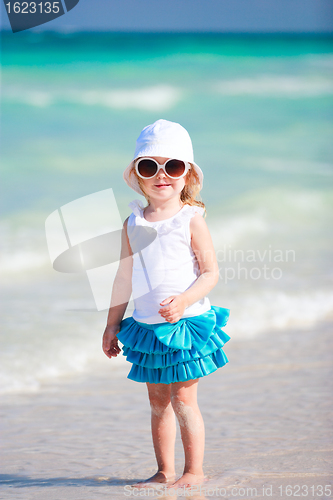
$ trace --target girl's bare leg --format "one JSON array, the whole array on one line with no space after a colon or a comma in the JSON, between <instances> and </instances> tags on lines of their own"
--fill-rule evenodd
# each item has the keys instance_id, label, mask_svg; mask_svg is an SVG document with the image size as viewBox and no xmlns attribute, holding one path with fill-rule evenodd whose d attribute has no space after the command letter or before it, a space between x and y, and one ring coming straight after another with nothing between
<instances>
[{"instance_id":1,"label":"girl's bare leg","mask_svg":"<svg viewBox=\"0 0 333 500\"><path fill-rule=\"evenodd\" d=\"M203 419L197 403L197 395L198 379L183 382L179 382L171 384L171 403L178 420L180 427L185 456L185 465L182 477L172 484L170 488L175 488L202 483L205 479L203 471L204 446L205 442L205 432Z\"/></svg>"},{"instance_id":2,"label":"girl's bare leg","mask_svg":"<svg viewBox=\"0 0 333 500\"><path fill-rule=\"evenodd\" d=\"M153 384L147 383L149 398L151 409L151 425L153 442L158 468L157 473L148 479L133 486L138 487L144 487L153 482L160 483L166 483L170 481L174 481L175 476L174 455L176 432L176 420L170 397L171 393L171 384Z\"/></svg>"}]
</instances>

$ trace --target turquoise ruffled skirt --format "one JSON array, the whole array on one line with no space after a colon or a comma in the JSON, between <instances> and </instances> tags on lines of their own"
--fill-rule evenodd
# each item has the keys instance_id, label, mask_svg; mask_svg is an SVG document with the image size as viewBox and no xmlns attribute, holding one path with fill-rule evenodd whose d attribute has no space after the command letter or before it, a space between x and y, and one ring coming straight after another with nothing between
<instances>
[{"instance_id":1,"label":"turquoise ruffled skirt","mask_svg":"<svg viewBox=\"0 0 333 500\"><path fill-rule=\"evenodd\" d=\"M198 316L180 319L176 324L167 323L148 324L137 322L131 317L122 320L117 337L123 345L123 354L132 366L127 378L138 382L161 383L167 384L194 379L208 375L226 364L228 360L222 348L231 338L220 329L226 325L229 317L230 310L212 305L210 310Z\"/></svg>"}]
</instances>

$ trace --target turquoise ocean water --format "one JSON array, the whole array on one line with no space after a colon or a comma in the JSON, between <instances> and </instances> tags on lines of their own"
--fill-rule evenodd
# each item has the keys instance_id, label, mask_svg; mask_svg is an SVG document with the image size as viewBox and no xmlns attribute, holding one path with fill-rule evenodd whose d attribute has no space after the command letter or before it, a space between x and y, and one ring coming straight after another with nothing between
<instances>
[{"instance_id":1,"label":"turquoise ocean water","mask_svg":"<svg viewBox=\"0 0 333 500\"><path fill-rule=\"evenodd\" d=\"M202 197L208 210L207 223L211 231L220 266L220 281L210 295L213 304L232 309L227 333L236 339L249 338L265 333L276 336L281 328L319 328L320 321L332 318L333 303L332 280L333 147L332 134L333 74L333 40L323 38L244 37L213 35L71 33L1 33L2 87L1 95L2 177L1 259L3 319L0 374L2 391L37 390L43 381L78 372L92 371L108 362L99 348L107 312L96 312L86 275L66 275L57 273L52 269L47 250L44 223L48 215L61 206L85 195L112 188L123 220L130 214L128 203L139 196L124 183L121 174L133 156L135 141L142 128L160 118L180 122L189 132L193 142L195 158L205 175Z\"/></svg>"}]
</instances>

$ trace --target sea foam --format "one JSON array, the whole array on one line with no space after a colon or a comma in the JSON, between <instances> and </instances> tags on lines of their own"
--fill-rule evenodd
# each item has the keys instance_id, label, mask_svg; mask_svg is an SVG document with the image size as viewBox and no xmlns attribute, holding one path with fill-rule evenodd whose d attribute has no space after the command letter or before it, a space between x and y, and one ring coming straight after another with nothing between
<instances>
[{"instance_id":1,"label":"sea foam","mask_svg":"<svg viewBox=\"0 0 333 500\"><path fill-rule=\"evenodd\" d=\"M14 101L37 107L48 107L62 102L73 104L88 106L100 106L117 109L136 109L150 111L165 111L175 106L181 98L182 94L181 90L170 85L157 85L148 87L129 89L107 89L103 88L85 89L69 89L61 91L56 90L26 89L16 87L9 90L4 90L2 99L7 100Z\"/></svg>"},{"instance_id":2,"label":"sea foam","mask_svg":"<svg viewBox=\"0 0 333 500\"><path fill-rule=\"evenodd\" d=\"M221 81L212 86L221 94L230 96L251 95L258 97L285 97L292 98L319 97L333 94L333 79L315 77L311 78L291 76L275 75L264 74L253 77Z\"/></svg>"}]
</instances>

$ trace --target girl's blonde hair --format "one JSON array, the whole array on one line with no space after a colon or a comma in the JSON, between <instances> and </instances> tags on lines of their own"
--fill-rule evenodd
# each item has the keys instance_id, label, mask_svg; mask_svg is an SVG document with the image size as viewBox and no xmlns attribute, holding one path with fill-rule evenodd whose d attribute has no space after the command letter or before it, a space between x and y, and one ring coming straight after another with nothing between
<instances>
[{"instance_id":1,"label":"girl's blonde hair","mask_svg":"<svg viewBox=\"0 0 333 500\"><path fill-rule=\"evenodd\" d=\"M180 194L180 200L184 205L187 204L191 206L198 206L204 208L204 217L206 216L207 212L205 205L202 201L195 199L199 193L200 189L200 181L198 176L192 164L190 162L191 168L187 173L185 177L185 185L183 189ZM134 175L137 179L139 185L145 197L148 204L150 204L150 199L149 195L145 192L142 180L137 174L133 166L129 173L129 177L130 176Z\"/></svg>"}]
</instances>

